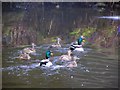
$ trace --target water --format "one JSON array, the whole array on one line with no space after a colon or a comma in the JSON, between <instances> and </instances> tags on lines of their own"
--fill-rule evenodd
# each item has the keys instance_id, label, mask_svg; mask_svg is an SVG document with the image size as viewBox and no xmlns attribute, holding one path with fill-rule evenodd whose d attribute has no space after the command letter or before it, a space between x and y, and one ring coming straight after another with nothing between
<instances>
[{"instance_id":1,"label":"water","mask_svg":"<svg viewBox=\"0 0 120 90\"><path fill-rule=\"evenodd\" d=\"M114 53L109 54L105 49L104 53L103 51L98 51L93 49L85 48L85 52L83 53L76 53L79 58L80 56L80 59L78 61L77 59L78 67L74 68L67 68L63 66L57 65L52 66L49 68L42 68L38 66L38 64L40 61L40 60L44 58L44 54L47 49L48 45L42 45L37 47L37 53L33 55L31 55L32 57L32 59L27 61L20 60L13 58L17 56L22 48L12 49L14 48L9 48L3 49L2 58L2 69L1 67L2 73L2 87L5 88L26 88L24 87L31 88L92 88L100 87L109 88L113 88L118 87L118 62L117 55ZM57 60L58 56L59 56L66 53L68 49L66 48L68 47L64 46L61 48L53 49L54 55L54 60Z\"/></svg>"}]
</instances>

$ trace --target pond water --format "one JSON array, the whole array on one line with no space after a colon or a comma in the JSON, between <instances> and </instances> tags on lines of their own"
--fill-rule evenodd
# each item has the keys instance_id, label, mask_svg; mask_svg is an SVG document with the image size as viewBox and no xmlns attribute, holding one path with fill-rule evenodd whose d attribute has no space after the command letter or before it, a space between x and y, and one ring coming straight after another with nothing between
<instances>
[{"instance_id":1,"label":"pond water","mask_svg":"<svg viewBox=\"0 0 120 90\"><path fill-rule=\"evenodd\" d=\"M27 61L17 59L14 57L17 57L22 49L23 48L3 48L2 55L2 69L1 67L2 73L2 87L5 88L97 88L95 87L100 88L98 87L105 88L114 88L118 87L118 58L116 54L112 53L107 53L102 51L94 50L96 49L85 48L85 52L81 53L75 52L75 54L81 59L77 60L77 62L78 66L74 68L69 68L63 67L59 65L55 65L49 68L41 68L38 64L45 56L44 57L45 52L48 48L49 45L46 44L46 45L37 46L36 49L36 54L32 55L31 54L32 58L31 60L25 60ZM54 52L54 60L56 60L60 55L65 54L67 53L68 47L69 46L63 45L62 48L55 48L51 50Z\"/></svg>"}]
</instances>

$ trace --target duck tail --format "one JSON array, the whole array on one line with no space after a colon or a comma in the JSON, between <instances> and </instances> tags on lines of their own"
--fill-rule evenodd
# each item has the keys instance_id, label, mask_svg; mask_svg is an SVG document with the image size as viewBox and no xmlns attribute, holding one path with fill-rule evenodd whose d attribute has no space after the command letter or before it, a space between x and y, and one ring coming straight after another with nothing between
<instances>
[{"instance_id":1,"label":"duck tail","mask_svg":"<svg viewBox=\"0 0 120 90\"><path fill-rule=\"evenodd\" d=\"M70 47L70 51L71 49L72 51L76 49L75 48L72 44Z\"/></svg>"},{"instance_id":2,"label":"duck tail","mask_svg":"<svg viewBox=\"0 0 120 90\"><path fill-rule=\"evenodd\" d=\"M42 64L44 63L40 62L40 66L42 66Z\"/></svg>"}]
</instances>

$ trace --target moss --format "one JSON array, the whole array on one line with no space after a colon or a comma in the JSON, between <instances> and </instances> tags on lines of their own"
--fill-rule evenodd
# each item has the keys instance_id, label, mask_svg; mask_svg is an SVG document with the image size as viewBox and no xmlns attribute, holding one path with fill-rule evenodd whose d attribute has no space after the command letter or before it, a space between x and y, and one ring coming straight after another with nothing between
<instances>
[{"instance_id":1,"label":"moss","mask_svg":"<svg viewBox=\"0 0 120 90\"><path fill-rule=\"evenodd\" d=\"M83 29L83 31L82 35L86 37L90 37L96 30L96 28L91 27L87 27Z\"/></svg>"},{"instance_id":2,"label":"moss","mask_svg":"<svg viewBox=\"0 0 120 90\"><path fill-rule=\"evenodd\" d=\"M53 43L57 41L56 38L58 37L51 37L51 40Z\"/></svg>"},{"instance_id":3,"label":"moss","mask_svg":"<svg viewBox=\"0 0 120 90\"><path fill-rule=\"evenodd\" d=\"M80 33L81 29L79 28L75 28L71 33L70 31L70 35L73 35L78 36Z\"/></svg>"}]
</instances>

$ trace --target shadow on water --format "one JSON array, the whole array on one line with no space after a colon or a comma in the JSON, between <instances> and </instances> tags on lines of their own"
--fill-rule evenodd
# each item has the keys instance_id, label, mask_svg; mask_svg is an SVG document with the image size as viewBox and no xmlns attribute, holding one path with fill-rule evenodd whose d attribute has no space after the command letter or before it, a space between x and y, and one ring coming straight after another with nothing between
<instances>
[{"instance_id":1,"label":"shadow on water","mask_svg":"<svg viewBox=\"0 0 120 90\"><path fill-rule=\"evenodd\" d=\"M109 56L105 53L87 48L85 48L85 52L83 53L74 53L81 59L77 60L78 66L79 67L73 68L68 68L62 65L55 65L55 64L49 68L39 67L38 63L39 63L42 57L43 60L43 56L46 50L47 50L47 46L43 46L45 45L38 47L37 48L36 46L37 50L36 54L32 55L34 57L30 60L26 61L15 59L16 56L19 55L21 48L13 49L3 49L3 66L2 70L3 74L2 79L3 77L3 87L18 87L39 88L43 88L41 87L50 88L58 88L62 87L73 88L80 88L85 87L83 88L98 87L107 87L105 88L117 87L118 79L118 61L116 56L114 54L113 56L115 57L107 57ZM53 49L53 52L55 52L54 56L54 60L56 63L58 56L67 53L67 47L61 47L63 48ZM33 58L36 56L37 56L37 58ZM63 54L62 52L63 50Z\"/></svg>"}]
</instances>

